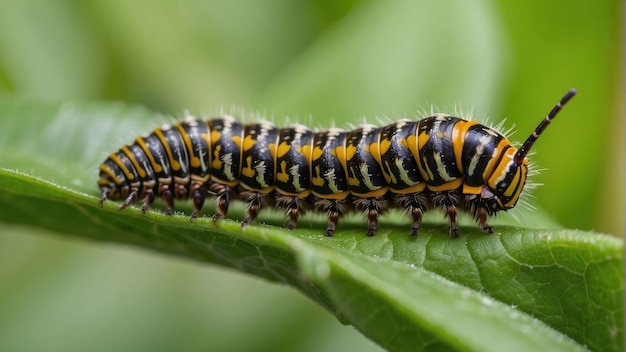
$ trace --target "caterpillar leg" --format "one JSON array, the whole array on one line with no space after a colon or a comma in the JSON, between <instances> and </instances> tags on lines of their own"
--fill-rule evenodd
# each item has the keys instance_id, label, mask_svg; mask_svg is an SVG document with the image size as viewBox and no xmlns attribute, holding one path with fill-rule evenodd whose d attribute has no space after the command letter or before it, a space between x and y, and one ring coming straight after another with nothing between
<instances>
[{"instance_id":1,"label":"caterpillar leg","mask_svg":"<svg viewBox=\"0 0 626 352\"><path fill-rule=\"evenodd\" d=\"M467 211L473 214L482 230L487 233L494 233L494 228L486 222L489 215L493 215L495 213L495 209L497 209L497 199L491 192L487 193L484 189L482 193L487 197L483 197L476 195L470 195L466 196L465 207Z\"/></svg>"},{"instance_id":2,"label":"caterpillar leg","mask_svg":"<svg viewBox=\"0 0 626 352\"><path fill-rule=\"evenodd\" d=\"M487 223L487 219L488 213L485 207L481 206L480 205L477 209L477 213L476 214L479 224L485 233L492 233L494 232L494 228Z\"/></svg>"},{"instance_id":3,"label":"caterpillar leg","mask_svg":"<svg viewBox=\"0 0 626 352\"><path fill-rule=\"evenodd\" d=\"M329 237L333 236L336 229L336 227L340 214L336 206L333 205L333 206L328 209L328 225L327 229L325 233L325 236Z\"/></svg>"},{"instance_id":4,"label":"caterpillar leg","mask_svg":"<svg viewBox=\"0 0 626 352\"><path fill-rule=\"evenodd\" d=\"M154 193L150 190L144 198L143 203L141 209L143 214L147 214L146 213L152 203L154 202L155 198Z\"/></svg>"},{"instance_id":5,"label":"caterpillar leg","mask_svg":"<svg viewBox=\"0 0 626 352\"><path fill-rule=\"evenodd\" d=\"M345 206L344 200L318 199L315 203L315 207L320 210L326 211L328 215L328 226L324 236L330 237L333 236L340 216L343 215Z\"/></svg>"},{"instance_id":6,"label":"caterpillar leg","mask_svg":"<svg viewBox=\"0 0 626 352\"><path fill-rule=\"evenodd\" d=\"M419 233L419 227L420 227L424 211L423 207L417 206L411 206L410 211L410 212L412 219L412 224L410 232L410 236L413 237L418 237Z\"/></svg>"},{"instance_id":7,"label":"caterpillar leg","mask_svg":"<svg viewBox=\"0 0 626 352\"><path fill-rule=\"evenodd\" d=\"M156 185L156 181L152 180L144 180L143 183L143 189L140 195L137 196L142 200L141 212L145 215L150 206L155 199L154 190Z\"/></svg>"},{"instance_id":8,"label":"caterpillar leg","mask_svg":"<svg viewBox=\"0 0 626 352\"><path fill-rule=\"evenodd\" d=\"M129 206L133 205L137 200L137 190L132 190L128 196L125 200L123 204L117 209L120 211L121 211L125 209Z\"/></svg>"},{"instance_id":9,"label":"caterpillar leg","mask_svg":"<svg viewBox=\"0 0 626 352\"><path fill-rule=\"evenodd\" d=\"M291 196L279 196L276 200L278 206L286 209L286 213L289 219L289 223L286 227L290 230L295 229L300 215L304 213L306 208L305 205L306 203L303 198L299 197Z\"/></svg>"},{"instance_id":10,"label":"caterpillar leg","mask_svg":"<svg viewBox=\"0 0 626 352\"><path fill-rule=\"evenodd\" d=\"M289 218L289 223L286 228L291 230L296 228L297 223L300 213L301 213L299 205L298 198L294 197L291 202L287 205L287 214Z\"/></svg>"},{"instance_id":11,"label":"caterpillar leg","mask_svg":"<svg viewBox=\"0 0 626 352\"><path fill-rule=\"evenodd\" d=\"M230 200L230 187L225 185L215 183L211 185L210 190L218 196L216 201L217 205L217 212L212 218L213 223L215 224L217 220L224 219L228 212Z\"/></svg>"},{"instance_id":12,"label":"caterpillar leg","mask_svg":"<svg viewBox=\"0 0 626 352\"><path fill-rule=\"evenodd\" d=\"M384 198L380 197L373 198L357 199L354 202L356 208L364 212L368 219L369 223L369 227L367 232L367 236L374 236L378 228L378 217L380 213L387 209L387 202Z\"/></svg>"},{"instance_id":13,"label":"caterpillar leg","mask_svg":"<svg viewBox=\"0 0 626 352\"><path fill-rule=\"evenodd\" d=\"M161 198L165 203L167 206L165 213L167 216L171 216L173 213L174 204L172 192L170 190L168 186L164 185L160 192L161 196Z\"/></svg>"},{"instance_id":14,"label":"caterpillar leg","mask_svg":"<svg viewBox=\"0 0 626 352\"><path fill-rule=\"evenodd\" d=\"M287 209L287 214L289 217L289 223L286 228L291 230L296 228L297 222L300 214L299 209L296 202L296 204L294 205L290 205Z\"/></svg>"},{"instance_id":15,"label":"caterpillar leg","mask_svg":"<svg viewBox=\"0 0 626 352\"><path fill-rule=\"evenodd\" d=\"M101 197L100 195L99 205L102 209L103 206L103 203L106 201L108 194L111 191L107 188L102 188Z\"/></svg>"},{"instance_id":16,"label":"caterpillar leg","mask_svg":"<svg viewBox=\"0 0 626 352\"><path fill-rule=\"evenodd\" d=\"M206 189L202 186L196 185L193 186L192 197L194 209L190 217L190 222L191 222L198 217L204 204L207 194Z\"/></svg>"},{"instance_id":17,"label":"caterpillar leg","mask_svg":"<svg viewBox=\"0 0 626 352\"><path fill-rule=\"evenodd\" d=\"M460 237L460 232L456 220L457 210L456 210L459 203L459 194L455 191L443 191L434 193L432 198L434 205L443 209L446 216L449 220L450 226L450 236L456 238Z\"/></svg>"},{"instance_id":18,"label":"caterpillar leg","mask_svg":"<svg viewBox=\"0 0 626 352\"><path fill-rule=\"evenodd\" d=\"M457 206L451 205L447 207L446 214L449 219L450 227L450 236L456 238L460 237L460 232L458 228L458 225L456 221L456 216L457 214L456 207Z\"/></svg>"},{"instance_id":19,"label":"caterpillar leg","mask_svg":"<svg viewBox=\"0 0 626 352\"><path fill-rule=\"evenodd\" d=\"M370 236L374 236L378 228L378 220L379 212L378 208L372 205L371 205L367 208L366 212L369 223L369 227L367 232L366 235L372 237Z\"/></svg>"},{"instance_id":20,"label":"caterpillar leg","mask_svg":"<svg viewBox=\"0 0 626 352\"><path fill-rule=\"evenodd\" d=\"M241 227L245 227L258 216L259 211L261 207L262 197L261 193L254 192L250 192L244 195L244 199L248 202L248 206L246 216L241 223Z\"/></svg>"},{"instance_id":21,"label":"caterpillar leg","mask_svg":"<svg viewBox=\"0 0 626 352\"><path fill-rule=\"evenodd\" d=\"M421 193L412 193L414 194L398 195L395 198L395 202L402 208L407 210L412 219L412 223L410 231L410 237L417 237L419 234L419 230L421 223L423 215L427 208L427 198Z\"/></svg>"}]
</instances>

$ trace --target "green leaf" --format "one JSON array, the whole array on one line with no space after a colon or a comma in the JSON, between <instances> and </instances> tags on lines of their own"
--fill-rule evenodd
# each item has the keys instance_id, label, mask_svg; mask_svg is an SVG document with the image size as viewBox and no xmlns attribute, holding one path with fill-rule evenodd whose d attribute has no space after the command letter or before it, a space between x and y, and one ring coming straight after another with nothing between
<instances>
[{"instance_id":1,"label":"green leaf","mask_svg":"<svg viewBox=\"0 0 626 352\"><path fill-rule=\"evenodd\" d=\"M142 215L137 208L119 212L114 202L107 202L102 210L98 205L95 177L98 163L105 155L161 121L148 111L118 104L86 103L41 104L0 100L0 222L8 224L21 224L59 234L102 242L120 243L227 267L270 280L291 285L384 347L394 350L454 349L467 350L621 350L623 335L622 241L609 236L573 230L545 230L515 227L502 220L494 235L481 234L474 226L462 226L463 236L457 240L449 238L446 226L435 213L424 224L418 239L408 237L408 219L393 213L381 223L381 229L374 238L365 237L363 220L355 216L342 221L335 239L322 236L325 220L320 216L305 218L297 231L282 230L283 215L279 213L262 214L261 220L273 225L254 224L243 229L233 220L220 221L215 228L208 217L202 217L192 224L184 214L166 218L157 211ZM540 214L529 214L528 224L543 221ZM229 217L241 219L241 204ZM181 207L189 214L189 205Z\"/></svg>"}]
</instances>

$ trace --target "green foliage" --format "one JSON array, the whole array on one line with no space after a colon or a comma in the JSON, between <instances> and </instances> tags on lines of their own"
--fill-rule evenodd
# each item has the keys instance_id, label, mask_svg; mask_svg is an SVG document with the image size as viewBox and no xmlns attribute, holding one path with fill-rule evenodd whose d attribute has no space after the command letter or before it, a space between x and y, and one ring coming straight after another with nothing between
<instances>
[{"instance_id":1,"label":"green foliage","mask_svg":"<svg viewBox=\"0 0 626 352\"><path fill-rule=\"evenodd\" d=\"M312 218L310 227L288 232L272 225L254 225L244 229L231 220L221 221L216 228L206 216L190 224L186 216L167 217L152 212L144 216L136 208L120 213L111 201L101 210L96 197L80 192L92 188L77 181L89 178L79 168L92 153L75 147L93 120L89 115L97 115L101 126L95 135L103 138L118 129L115 123L151 115L143 109L131 109L118 104L64 104L60 106L5 102L0 105L0 115L21 116L6 126L1 157L5 166L56 180L52 182L7 169L0 170L0 220L6 224L20 224L56 233L105 242L121 243L227 267L270 280L291 285L384 347L392 350L439 349L479 350L531 350L541 348L552 350L622 350L622 242L609 236L570 230L547 231L499 225L497 234L486 236L473 227L462 227L464 236L455 240L448 238L446 224L429 221L424 225L419 239L409 238L403 217L391 216L374 238L364 236L362 223L349 220L344 221L336 238L322 237L323 222ZM40 136L37 144L45 149L29 147L32 133ZM281 213L264 219L274 224L281 223ZM525 221L540 222L540 215L535 214ZM19 130L22 124L33 126L29 131ZM14 150L22 152L17 159Z\"/></svg>"}]
</instances>

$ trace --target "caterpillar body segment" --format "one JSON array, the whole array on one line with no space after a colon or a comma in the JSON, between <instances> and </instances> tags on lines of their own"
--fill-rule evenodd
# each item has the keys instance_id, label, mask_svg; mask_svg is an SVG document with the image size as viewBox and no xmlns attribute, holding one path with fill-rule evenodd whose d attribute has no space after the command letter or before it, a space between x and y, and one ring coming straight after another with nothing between
<instances>
[{"instance_id":1,"label":"caterpillar body segment","mask_svg":"<svg viewBox=\"0 0 626 352\"><path fill-rule=\"evenodd\" d=\"M436 114L417 121L401 120L382 127L364 125L350 131L335 128L315 132L302 125L280 128L266 121L244 124L227 115L207 120L189 116L176 124L163 126L112 153L101 165L98 185L101 189L100 206L107 199L124 199L120 211L140 200L145 213L156 197L162 198L167 206L165 213L171 216L175 200L192 199L194 207L190 220L198 217L208 195L216 196L217 208L213 221L226 217L231 199L239 199L248 203L247 213L241 224L245 226L256 218L261 208L275 205L285 209L288 219L288 228L295 228L300 215L309 210L325 212L328 216L327 236L334 235L339 217L350 211L362 211L369 221L367 235L372 236L378 230L378 216L393 207L405 209L411 219L410 236L417 236L424 212L431 208L441 208L449 221L451 236L458 237L457 211L462 210L474 216L482 229L490 233L495 230L487 222L488 217L515 206L524 187L528 174L528 162L526 155L541 133L576 91L572 89L561 99L519 149L512 146L508 139L496 130L479 123L444 114Z\"/></svg>"}]
</instances>

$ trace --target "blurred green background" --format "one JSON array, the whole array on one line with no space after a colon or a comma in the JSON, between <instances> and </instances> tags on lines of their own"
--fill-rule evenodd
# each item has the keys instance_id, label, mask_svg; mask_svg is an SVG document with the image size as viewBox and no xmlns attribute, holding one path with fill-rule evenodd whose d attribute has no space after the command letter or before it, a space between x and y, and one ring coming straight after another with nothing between
<instances>
[{"instance_id":1,"label":"blurred green background","mask_svg":"<svg viewBox=\"0 0 626 352\"><path fill-rule=\"evenodd\" d=\"M186 109L201 115L237 106L282 124L297 121L317 127L363 122L389 121L402 116L421 116L418 111L440 110L497 122L507 117L506 126L516 125L513 140L523 140L565 92L573 86L580 91L536 145L532 157L543 170L533 181L541 183L530 202L564 227L624 235L624 204L623 3L619 1L395 1L244 1L0 0L0 95L5 99L61 102L70 100L119 101L146 106L156 112L177 117ZM131 249L78 242L39 234L41 230L0 225L0 351L60 350L292 350L305 351L357 349L374 351L379 348L294 291L237 274ZM120 142L129 142L137 131L120 131ZM97 147L94 166L111 147Z\"/></svg>"}]
</instances>

